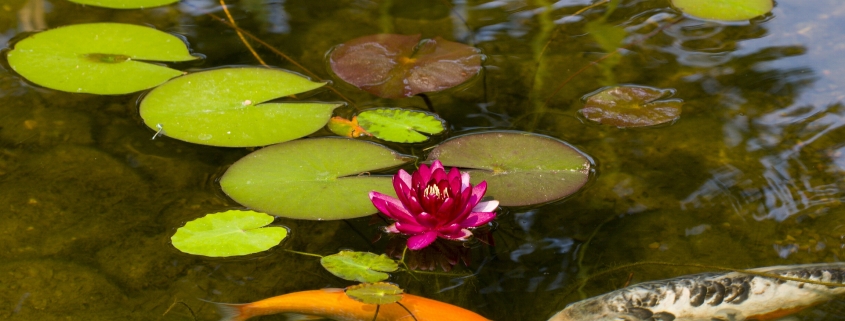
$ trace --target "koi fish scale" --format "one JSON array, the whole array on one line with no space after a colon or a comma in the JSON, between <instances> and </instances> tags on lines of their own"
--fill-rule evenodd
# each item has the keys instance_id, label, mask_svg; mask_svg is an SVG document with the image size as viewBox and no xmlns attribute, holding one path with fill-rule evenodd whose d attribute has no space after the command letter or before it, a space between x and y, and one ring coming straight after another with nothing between
<instances>
[{"instance_id":1,"label":"koi fish scale","mask_svg":"<svg viewBox=\"0 0 845 321\"><path fill-rule=\"evenodd\" d=\"M571 304L548 321L760 321L777 319L826 301L837 295L845 293L845 287L827 286L739 272L703 273L664 280L645 282ZM818 264L768 267L748 270L755 273L765 273L783 277L837 284L845 284L845 263Z\"/></svg>"}]
</instances>

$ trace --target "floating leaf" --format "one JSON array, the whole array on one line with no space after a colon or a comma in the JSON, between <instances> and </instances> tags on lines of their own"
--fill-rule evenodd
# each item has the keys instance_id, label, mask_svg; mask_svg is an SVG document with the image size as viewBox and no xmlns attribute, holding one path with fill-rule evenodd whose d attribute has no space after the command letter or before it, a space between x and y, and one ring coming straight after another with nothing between
<instances>
[{"instance_id":1,"label":"floating leaf","mask_svg":"<svg viewBox=\"0 0 845 321\"><path fill-rule=\"evenodd\" d=\"M138 9L161 6L177 2L180 0L69 0L72 2L88 5L102 7L117 9Z\"/></svg>"},{"instance_id":2,"label":"floating leaf","mask_svg":"<svg viewBox=\"0 0 845 321\"><path fill-rule=\"evenodd\" d=\"M672 5L682 12L694 17L703 19L727 21L741 21L751 19L765 14L771 11L773 7L773 0L672 0Z\"/></svg>"},{"instance_id":3,"label":"floating leaf","mask_svg":"<svg viewBox=\"0 0 845 321\"><path fill-rule=\"evenodd\" d=\"M273 222L274 217L266 214L252 211L231 210L225 212L210 214L189 222L177 230L171 239L173 245L182 252L213 257L225 257L251 254L261 252L279 244L288 234L287 228L278 226L270 227L264 227Z\"/></svg>"},{"instance_id":4,"label":"floating leaf","mask_svg":"<svg viewBox=\"0 0 845 321\"><path fill-rule=\"evenodd\" d=\"M232 165L221 178L220 183L223 191L236 201L251 208L275 215L299 219L328 220L354 218L378 212L368 198L368 193L374 190L391 196L395 195L390 176L373 176L363 173L401 165L415 158L397 153L381 145L354 139L325 137L299 140L267 147L247 155Z\"/></svg>"},{"instance_id":5,"label":"floating leaf","mask_svg":"<svg viewBox=\"0 0 845 321\"><path fill-rule=\"evenodd\" d=\"M386 141L404 143L411 143L424 142L430 138L419 133L437 134L441 132L445 129L444 121L435 114L398 108L379 108L363 111L357 115L357 120L361 127L368 132L378 138Z\"/></svg>"},{"instance_id":6,"label":"floating leaf","mask_svg":"<svg viewBox=\"0 0 845 321\"><path fill-rule=\"evenodd\" d=\"M346 295L355 300L367 304L374 304L379 305L395 303L400 301L403 297L404 291L395 284L384 282L379 282L377 283L366 283L350 286L345 289Z\"/></svg>"},{"instance_id":7,"label":"floating leaf","mask_svg":"<svg viewBox=\"0 0 845 321\"><path fill-rule=\"evenodd\" d=\"M340 117L332 117L326 126L330 129L329 130L336 134L344 137L348 137L352 138L364 136L372 136L371 134L361 127L360 127L356 115L350 120Z\"/></svg>"},{"instance_id":8,"label":"floating leaf","mask_svg":"<svg viewBox=\"0 0 845 321\"><path fill-rule=\"evenodd\" d=\"M111 95L130 93L154 87L174 77L181 75L180 71L142 61L185 61L199 59L190 54L183 40L173 35L147 27L116 23L94 23L66 26L34 34L16 43L13 49L7 55L8 63L17 73L36 84L49 88L64 91Z\"/></svg>"},{"instance_id":9,"label":"floating leaf","mask_svg":"<svg viewBox=\"0 0 845 321\"><path fill-rule=\"evenodd\" d=\"M603 124L621 127L639 127L656 125L674 121L680 117L682 100L678 99L657 100L672 95L674 90L629 85L606 88L594 94L587 96L585 100L585 105L580 111L586 118Z\"/></svg>"},{"instance_id":10,"label":"floating leaf","mask_svg":"<svg viewBox=\"0 0 845 321\"><path fill-rule=\"evenodd\" d=\"M464 135L447 140L431 151L427 161L440 160L444 166L466 168L470 169L471 181L475 184L485 180L488 185L487 195L499 201L502 206L519 206L543 203L563 198L579 190L588 180L592 162L589 157L565 142L549 137L530 133L507 131L489 131L483 133Z\"/></svg>"},{"instance_id":11,"label":"floating leaf","mask_svg":"<svg viewBox=\"0 0 845 321\"><path fill-rule=\"evenodd\" d=\"M338 77L353 85L378 96L386 98L395 98L408 97L421 93L439 91L459 85L477 74L481 68L482 56L476 48L467 45L449 41L440 38L420 40L420 35L377 34L354 39L338 46L331 52L330 59L331 68Z\"/></svg>"},{"instance_id":12,"label":"floating leaf","mask_svg":"<svg viewBox=\"0 0 845 321\"><path fill-rule=\"evenodd\" d=\"M296 103L292 102L274 103L264 103L269 100L315 89L324 85L292 73L268 68L224 68L190 74L173 80L158 87L145 96L140 106L140 114L147 126L168 136L188 142L215 146L236 147L263 146L299 138L317 131L327 123L334 109L341 105L336 103Z\"/></svg>"},{"instance_id":13,"label":"floating leaf","mask_svg":"<svg viewBox=\"0 0 845 321\"><path fill-rule=\"evenodd\" d=\"M387 279L390 275L384 272L392 272L398 269L397 262L389 258L384 254L378 255L366 252L346 251L340 251L339 253L322 257L320 262L324 268L334 275L347 280L362 282L375 282Z\"/></svg>"}]
</instances>

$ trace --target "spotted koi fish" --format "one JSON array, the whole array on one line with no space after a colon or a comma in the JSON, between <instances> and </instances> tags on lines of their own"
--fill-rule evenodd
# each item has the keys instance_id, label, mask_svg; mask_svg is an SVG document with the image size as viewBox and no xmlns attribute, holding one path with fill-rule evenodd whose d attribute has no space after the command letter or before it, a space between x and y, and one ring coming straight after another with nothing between
<instances>
[{"instance_id":1,"label":"spotted koi fish","mask_svg":"<svg viewBox=\"0 0 845 321\"><path fill-rule=\"evenodd\" d=\"M694 274L666 280L644 282L571 304L552 317L549 321L753 321L776 320L829 300L845 292L845 287L829 286L739 272ZM845 285L845 262L802 265L778 266L753 269L748 271L790 278Z\"/></svg>"}]
</instances>

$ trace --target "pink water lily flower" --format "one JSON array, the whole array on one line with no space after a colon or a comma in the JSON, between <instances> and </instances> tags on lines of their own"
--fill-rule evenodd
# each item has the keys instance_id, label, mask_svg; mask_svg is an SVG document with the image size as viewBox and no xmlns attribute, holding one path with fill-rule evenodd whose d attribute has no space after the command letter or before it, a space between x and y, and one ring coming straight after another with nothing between
<instances>
[{"instance_id":1,"label":"pink water lily flower","mask_svg":"<svg viewBox=\"0 0 845 321\"><path fill-rule=\"evenodd\" d=\"M484 181L473 187L468 173L461 173L457 168L453 168L447 173L440 161L435 161L430 167L423 165L412 175L401 169L393 178L393 183L398 199L374 191L369 193L369 197L377 209L396 222L386 228L387 232L409 235L407 246L412 250L422 249L434 242L438 237L451 240L467 240L472 234L471 229L488 223L496 217L495 211L498 206L498 200L480 202L486 191L487 185Z\"/></svg>"}]
</instances>

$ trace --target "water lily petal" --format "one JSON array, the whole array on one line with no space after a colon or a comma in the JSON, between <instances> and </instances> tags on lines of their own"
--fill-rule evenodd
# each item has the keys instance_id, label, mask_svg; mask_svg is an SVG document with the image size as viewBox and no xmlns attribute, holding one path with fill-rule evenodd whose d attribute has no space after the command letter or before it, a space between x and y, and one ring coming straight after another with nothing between
<instances>
[{"instance_id":1,"label":"water lily petal","mask_svg":"<svg viewBox=\"0 0 845 321\"><path fill-rule=\"evenodd\" d=\"M493 220L496 216L496 212L473 212L468 215L466 219L460 223L462 227L468 228L472 228L480 226L485 224Z\"/></svg>"},{"instance_id":2,"label":"water lily petal","mask_svg":"<svg viewBox=\"0 0 845 321\"><path fill-rule=\"evenodd\" d=\"M396 227L396 223L395 223L388 226L384 227L384 231L388 233L392 233L396 234L401 233Z\"/></svg>"},{"instance_id":3,"label":"water lily petal","mask_svg":"<svg viewBox=\"0 0 845 321\"><path fill-rule=\"evenodd\" d=\"M442 223L437 219L437 217L431 214L426 212L422 212L415 217L417 222L421 225L431 228L438 226L438 223Z\"/></svg>"},{"instance_id":4,"label":"water lily petal","mask_svg":"<svg viewBox=\"0 0 845 321\"><path fill-rule=\"evenodd\" d=\"M408 239L407 244L408 248L412 250L419 250L426 247L435 241L437 237L437 232L431 231L426 233L412 236Z\"/></svg>"},{"instance_id":5,"label":"water lily petal","mask_svg":"<svg viewBox=\"0 0 845 321\"><path fill-rule=\"evenodd\" d=\"M393 203L399 206L402 206L402 203L397 199L387 195L374 191L373 191L368 194L371 201L376 208L382 213L389 214L388 204Z\"/></svg>"},{"instance_id":6,"label":"water lily petal","mask_svg":"<svg viewBox=\"0 0 845 321\"><path fill-rule=\"evenodd\" d=\"M443 233L442 230L439 234L439 236L446 239L455 240L465 240L472 236L472 232L467 229L457 229L453 232L449 233Z\"/></svg>"},{"instance_id":7,"label":"water lily petal","mask_svg":"<svg viewBox=\"0 0 845 321\"><path fill-rule=\"evenodd\" d=\"M412 186L415 188L425 187L429 181L431 176L432 170L430 167L425 164L421 164L419 169L412 175Z\"/></svg>"},{"instance_id":8,"label":"water lily petal","mask_svg":"<svg viewBox=\"0 0 845 321\"><path fill-rule=\"evenodd\" d=\"M471 187L470 180L470 175L468 172L465 172L461 173L461 191L463 191Z\"/></svg>"},{"instance_id":9,"label":"water lily petal","mask_svg":"<svg viewBox=\"0 0 845 321\"><path fill-rule=\"evenodd\" d=\"M487 201L478 203L474 208L473 206L472 212L494 212L498 206L499 205L499 201L495 200L490 200L492 201Z\"/></svg>"},{"instance_id":10,"label":"water lily petal","mask_svg":"<svg viewBox=\"0 0 845 321\"><path fill-rule=\"evenodd\" d=\"M410 235L414 235L421 234L427 232L432 230L426 227L414 224L408 224L400 222L397 222L392 225L399 232Z\"/></svg>"}]
</instances>

